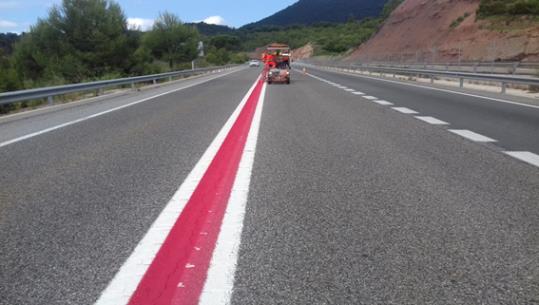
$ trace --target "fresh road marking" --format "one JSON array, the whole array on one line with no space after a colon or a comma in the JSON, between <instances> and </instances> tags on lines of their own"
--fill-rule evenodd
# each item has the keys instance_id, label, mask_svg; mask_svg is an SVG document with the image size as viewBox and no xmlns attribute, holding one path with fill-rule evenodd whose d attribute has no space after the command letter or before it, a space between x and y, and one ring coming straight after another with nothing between
<instances>
[{"instance_id":1,"label":"fresh road marking","mask_svg":"<svg viewBox=\"0 0 539 305\"><path fill-rule=\"evenodd\" d=\"M531 152L523 151L505 151L504 153L515 158L528 163L537 167L539 167L539 155L535 154Z\"/></svg>"},{"instance_id":2,"label":"fresh road marking","mask_svg":"<svg viewBox=\"0 0 539 305\"><path fill-rule=\"evenodd\" d=\"M235 181L239 181L236 190L247 192L249 186L244 184L245 179L242 175L250 175L250 171L237 172L245 149L254 149L250 147L246 148L247 140L262 92L266 86L265 82L259 77L254 88L223 142L183 210L138 286L130 300L129 305L163 304L184 305L194 305L198 304L205 282L212 258ZM192 266L188 270L183 266Z\"/></svg>"},{"instance_id":3,"label":"fresh road marking","mask_svg":"<svg viewBox=\"0 0 539 305\"><path fill-rule=\"evenodd\" d=\"M237 263L245 212L248 196L251 174L253 166L265 94L266 87L264 87L261 94L247 139L238 171L230 197L219 236L213 255L205 284L200 299L199 305L224 305L229 304L234 282L234 277Z\"/></svg>"},{"instance_id":4,"label":"fresh road marking","mask_svg":"<svg viewBox=\"0 0 539 305\"><path fill-rule=\"evenodd\" d=\"M396 111L400 112L404 114L418 114L418 112L414 110L404 107L392 107L392 109L394 109Z\"/></svg>"},{"instance_id":5,"label":"fresh road marking","mask_svg":"<svg viewBox=\"0 0 539 305\"><path fill-rule=\"evenodd\" d=\"M125 305L131 300L143 279L150 281L159 277L153 277L147 273L154 265L156 257L163 249L169 235L179 222L185 209L190 206L193 211L193 206L187 204L194 196L196 190L198 190L202 180L206 178L209 169L216 159L224 144L243 111L247 103L260 82L260 77L249 90L192 170L139 243L126 261L121 267L95 304L100 305ZM200 272L204 266L198 266L198 262L192 261L177 260L179 266L195 265L195 268L185 270ZM174 287L193 291L192 284L180 280L176 283L170 283ZM204 248L200 244L193 245L192 250L197 253L204 253L208 256L209 245L204 244L208 247ZM207 241L210 236L207 231L200 231L200 237ZM189 249L184 249L186 258L191 258ZM151 289L147 291L151 293L157 292ZM198 281L197 283L202 287L202 283ZM163 266L172 269L170 266ZM170 296L170 290L167 295Z\"/></svg>"},{"instance_id":6,"label":"fresh road marking","mask_svg":"<svg viewBox=\"0 0 539 305\"><path fill-rule=\"evenodd\" d=\"M162 93L146 98L120 106L113 108L87 116L51 127L3 142L0 142L0 148L9 145L41 135L47 133L66 127L73 125L119 110L145 102L154 99L176 92L190 88L233 73L240 71L241 70L233 70L233 71L193 83L189 85Z\"/></svg>"},{"instance_id":7,"label":"fresh road marking","mask_svg":"<svg viewBox=\"0 0 539 305\"><path fill-rule=\"evenodd\" d=\"M372 96L363 96L363 98L370 100L376 100L379 98Z\"/></svg>"},{"instance_id":8,"label":"fresh road marking","mask_svg":"<svg viewBox=\"0 0 539 305\"><path fill-rule=\"evenodd\" d=\"M457 130L453 129L448 131L473 141L478 142L497 142L496 140L471 131L469 130Z\"/></svg>"},{"instance_id":9,"label":"fresh road marking","mask_svg":"<svg viewBox=\"0 0 539 305\"><path fill-rule=\"evenodd\" d=\"M448 125L450 124L446 122L430 116L416 116L415 118L433 125Z\"/></svg>"},{"instance_id":10,"label":"fresh road marking","mask_svg":"<svg viewBox=\"0 0 539 305\"><path fill-rule=\"evenodd\" d=\"M379 105L388 106L393 105L393 103L383 100L373 100L373 102L379 104Z\"/></svg>"}]
</instances>

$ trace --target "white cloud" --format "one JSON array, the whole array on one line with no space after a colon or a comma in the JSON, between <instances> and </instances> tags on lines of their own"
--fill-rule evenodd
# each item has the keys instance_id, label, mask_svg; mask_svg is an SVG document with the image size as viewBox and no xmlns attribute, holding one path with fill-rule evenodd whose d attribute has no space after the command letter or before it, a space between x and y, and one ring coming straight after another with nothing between
<instances>
[{"instance_id":1,"label":"white cloud","mask_svg":"<svg viewBox=\"0 0 539 305\"><path fill-rule=\"evenodd\" d=\"M225 19L223 17L219 16L211 16L207 18L202 21L207 24L222 25L226 25Z\"/></svg>"},{"instance_id":2,"label":"white cloud","mask_svg":"<svg viewBox=\"0 0 539 305\"><path fill-rule=\"evenodd\" d=\"M147 31L151 29L153 27L154 21L153 19L135 18L127 18L128 26L131 29L138 29L143 31Z\"/></svg>"},{"instance_id":3,"label":"white cloud","mask_svg":"<svg viewBox=\"0 0 539 305\"><path fill-rule=\"evenodd\" d=\"M17 28L19 25L16 23L11 21L5 20L0 20L0 31L5 30Z\"/></svg>"}]
</instances>

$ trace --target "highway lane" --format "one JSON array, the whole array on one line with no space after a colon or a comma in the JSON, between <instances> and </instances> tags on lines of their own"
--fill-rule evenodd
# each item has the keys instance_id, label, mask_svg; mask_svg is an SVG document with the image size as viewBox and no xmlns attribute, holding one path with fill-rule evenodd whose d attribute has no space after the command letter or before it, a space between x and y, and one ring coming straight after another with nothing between
<instances>
[{"instance_id":1,"label":"highway lane","mask_svg":"<svg viewBox=\"0 0 539 305\"><path fill-rule=\"evenodd\" d=\"M539 210L539 169L503 154L497 144L478 144L390 108L397 105L381 105L352 92L359 90L397 103L397 97L414 100L422 95L388 85L376 92L360 79L345 80L329 74L320 75L350 88L338 88L314 78L295 73L293 85L271 85L267 89L250 186L232 304L533 304L539 302ZM201 83L197 85L0 148L0 259L0 304L93 304L182 182L253 83L259 70L251 69ZM82 118L187 85L183 81L173 86L74 107L1 123L4 139ZM460 100L461 95L439 97L449 101ZM416 107L423 115L434 115ZM245 182L245 171L237 176ZM172 283L181 290L184 283ZM529 139L528 129L521 129Z\"/></svg>"},{"instance_id":2,"label":"highway lane","mask_svg":"<svg viewBox=\"0 0 539 305\"><path fill-rule=\"evenodd\" d=\"M56 106L43 108L36 110L0 117L0 147L5 142L56 126L70 122L82 119L86 117L135 103L139 101L170 92L176 90L181 90L221 77L244 67L239 67L232 70L219 73L215 73L197 76L190 78L161 84L157 86L151 86L144 88L140 91L135 91L129 90L108 96L104 96Z\"/></svg>"},{"instance_id":3,"label":"highway lane","mask_svg":"<svg viewBox=\"0 0 539 305\"><path fill-rule=\"evenodd\" d=\"M539 107L532 108L468 96L410 86L402 83L390 82L340 73L336 73L314 69L309 69L313 74L342 85L392 103L396 106L406 107L416 111L421 115L434 117L450 124L449 129L466 129L486 136L498 141L497 145L506 150L519 151L530 151L539 155ZM498 99L511 99L510 96L499 94Z\"/></svg>"},{"instance_id":4,"label":"highway lane","mask_svg":"<svg viewBox=\"0 0 539 305\"><path fill-rule=\"evenodd\" d=\"M262 118L231 304L538 304L539 300L539 169L505 155L494 145L476 143L419 120L310 77L296 74L291 86L269 85ZM486 102L475 102L463 97L316 71L311 72L333 81L446 120L497 138L505 145L534 149L533 133L537 125L526 117L532 110ZM510 135L513 131L503 131L494 121L499 111L509 111L524 121L520 124L511 116L509 126L517 128L516 138L511 141L502 135Z\"/></svg>"},{"instance_id":5,"label":"highway lane","mask_svg":"<svg viewBox=\"0 0 539 305\"><path fill-rule=\"evenodd\" d=\"M0 148L0 255L0 304L91 304L95 301L197 161L255 80L259 71L254 69L235 73L166 95ZM4 123L0 130L6 140L22 129L28 132L91 114L115 106L124 105L157 92L166 92L170 87L102 102L89 104L38 116L36 120L29 118Z\"/></svg>"}]
</instances>

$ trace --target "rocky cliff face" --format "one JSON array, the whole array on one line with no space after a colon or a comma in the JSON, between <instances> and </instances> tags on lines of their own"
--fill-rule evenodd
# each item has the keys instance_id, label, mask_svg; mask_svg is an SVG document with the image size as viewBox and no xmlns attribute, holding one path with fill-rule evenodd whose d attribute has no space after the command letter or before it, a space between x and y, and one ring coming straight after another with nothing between
<instances>
[{"instance_id":1,"label":"rocky cliff face","mask_svg":"<svg viewBox=\"0 0 539 305\"><path fill-rule=\"evenodd\" d=\"M314 50L313 45L310 43L300 48L293 50L293 60L298 60L311 58L313 56Z\"/></svg>"},{"instance_id":2,"label":"rocky cliff face","mask_svg":"<svg viewBox=\"0 0 539 305\"><path fill-rule=\"evenodd\" d=\"M354 61L360 60L369 61L416 62L492 61L508 61L512 60L539 61L539 22L535 19L527 17L484 19L476 19L476 12L481 0L406 0L391 15L376 35L357 49L347 60Z\"/></svg>"}]
</instances>

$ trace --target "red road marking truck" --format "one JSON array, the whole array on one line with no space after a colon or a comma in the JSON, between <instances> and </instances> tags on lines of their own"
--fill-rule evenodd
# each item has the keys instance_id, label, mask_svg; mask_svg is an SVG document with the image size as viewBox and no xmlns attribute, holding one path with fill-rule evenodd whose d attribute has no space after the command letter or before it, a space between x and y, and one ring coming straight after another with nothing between
<instances>
[{"instance_id":1,"label":"red road marking truck","mask_svg":"<svg viewBox=\"0 0 539 305\"><path fill-rule=\"evenodd\" d=\"M263 55L263 61L265 65L265 72L266 80L268 84L277 83L283 83L290 84L290 72L291 50L289 46L285 44L273 43L267 46L266 52Z\"/></svg>"}]
</instances>

